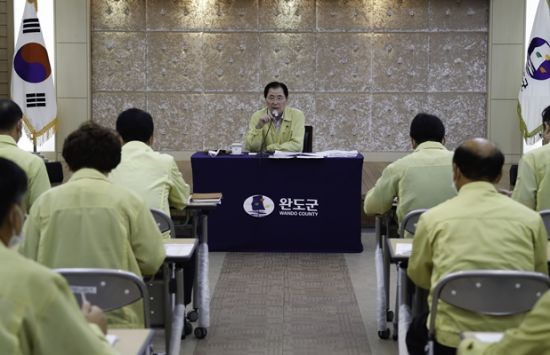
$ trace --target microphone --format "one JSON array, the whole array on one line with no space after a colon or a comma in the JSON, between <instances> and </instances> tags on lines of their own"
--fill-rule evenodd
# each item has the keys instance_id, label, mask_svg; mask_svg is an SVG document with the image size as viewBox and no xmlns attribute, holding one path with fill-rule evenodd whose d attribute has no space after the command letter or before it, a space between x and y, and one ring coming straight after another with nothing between
<instances>
[{"instance_id":1,"label":"microphone","mask_svg":"<svg viewBox=\"0 0 550 355\"><path fill-rule=\"evenodd\" d=\"M275 108L272 112L272 117L276 119L278 118L278 112Z\"/></svg>"},{"instance_id":2,"label":"microphone","mask_svg":"<svg viewBox=\"0 0 550 355\"><path fill-rule=\"evenodd\" d=\"M268 125L269 123L269 125L265 135L262 136L262 140L261 142L259 154L261 156L265 147L267 137L271 128L273 120L273 118L270 118ZM278 113L276 109L273 109L271 115L272 113L272 117L277 117L277 113Z\"/></svg>"}]
</instances>

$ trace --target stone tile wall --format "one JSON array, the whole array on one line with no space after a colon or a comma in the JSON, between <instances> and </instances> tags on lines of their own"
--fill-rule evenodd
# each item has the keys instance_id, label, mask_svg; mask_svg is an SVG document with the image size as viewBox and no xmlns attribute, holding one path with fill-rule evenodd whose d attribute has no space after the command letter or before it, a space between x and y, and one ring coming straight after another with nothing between
<instances>
[{"instance_id":1,"label":"stone tile wall","mask_svg":"<svg viewBox=\"0 0 550 355\"><path fill-rule=\"evenodd\" d=\"M437 114L445 121L448 129L447 145L452 148L468 137L486 135L486 85L489 0L91 0L93 120L113 127L117 112L134 105L150 111L156 120L156 149L177 151L191 151L225 146L243 139L251 114L263 104L262 90L267 81L276 80L289 84L290 105L305 111L306 123L314 126L314 149L357 149L364 152L402 152L410 149L408 130L410 121L417 112L424 111Z\"/></svg>"}]
</instances>

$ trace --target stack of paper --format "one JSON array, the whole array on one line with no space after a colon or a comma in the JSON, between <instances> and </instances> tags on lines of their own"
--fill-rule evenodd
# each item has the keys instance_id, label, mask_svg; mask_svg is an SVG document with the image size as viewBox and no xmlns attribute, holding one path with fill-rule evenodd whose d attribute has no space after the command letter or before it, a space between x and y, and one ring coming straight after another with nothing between
<instances>
[{"instance_id":1,"label":"stack of paper","mask_svg":"<svg viewBox=\"0 0 550 355\"><path fill-rule=\"evenodd\" d=\"M326 157L355 157L359 154L357 150L346 151L342 150L329 150L327 151L320 152L317 154L321 154Z\"/></svg>"},{"instance_id":2,"label":"stack of paper","mask_svg":"<svg viewBox=\"0 0 550 355\"><path fill-rule=\"evenodd\" d=\"M337 150L330 150L326 151L311 153L291 152L279 151L275 151L273 155L270 156L270 158L277 159L288 159L292 158L311 159L320 159L326 157L356 157L359 151L355 150L349 151Z\"/></svg>"},{"instance_id":3,"label":"stack of paper","mask_svg":"<svg viewBox=\"0 0 550 355\"><path fill-rule=\"evenodd\" d=\"M192 193L189 199L190 202L203 203L221 203L222 195L222 193Z\"/></svg>"}]
</instances>

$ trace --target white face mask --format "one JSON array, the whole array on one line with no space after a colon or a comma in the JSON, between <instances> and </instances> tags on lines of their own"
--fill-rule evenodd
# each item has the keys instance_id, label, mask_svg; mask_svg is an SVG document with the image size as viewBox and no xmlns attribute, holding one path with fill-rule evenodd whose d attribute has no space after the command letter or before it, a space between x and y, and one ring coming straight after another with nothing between
<instances>
[{"instance_id":1,"label":"white face mask","mask_svg":"<svg viewBox=\"0 0 550 355\"><path fill-rule=\"evenodd\" d=\"M14 230L11 238L8 244L8 248L13 249L17 248L17 246L23 242L24 238L23 232L23 228L21 227L20 233L18 233ZM21 222L22 224L25 220L25 216L22 211L18 207L19 215L20 213Z\"/></svg>"}]
</instances>

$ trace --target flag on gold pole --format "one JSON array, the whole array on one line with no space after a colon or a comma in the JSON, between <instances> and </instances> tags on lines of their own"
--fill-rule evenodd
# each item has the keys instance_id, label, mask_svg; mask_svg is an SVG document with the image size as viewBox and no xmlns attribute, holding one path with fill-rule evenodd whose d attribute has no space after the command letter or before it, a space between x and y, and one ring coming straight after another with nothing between
<instances>
[{"instance_id":1,"label":"flag on gold pole","mask_svg":"<svg viewBox=\"0 0 550 355\"><path fill-rule=\"evenodd\" d=\"M520 120L520 129L527 144L533 144L540 139L538 133L542 131L542 112L550 103L550 47L549 43L550 39L550 0L540 0L528 43L526 65L518 97L518 113Z\"/></svg>"},{"instance_id":2,"label":"flag on gold pole","mask_svg":"<svg viewBox=\"0 0 550 355\"><path fill-rule=\"evenodd\" d=\"M36 0L30 0L26 2L16 45L11 77L11 98L19 105L23 112L25 128L35 146L43 143L55 132L57 120L56 94L53 81L50 63L39 21L36 12Z\"/></svg>"}]
</instances>

